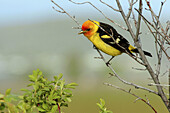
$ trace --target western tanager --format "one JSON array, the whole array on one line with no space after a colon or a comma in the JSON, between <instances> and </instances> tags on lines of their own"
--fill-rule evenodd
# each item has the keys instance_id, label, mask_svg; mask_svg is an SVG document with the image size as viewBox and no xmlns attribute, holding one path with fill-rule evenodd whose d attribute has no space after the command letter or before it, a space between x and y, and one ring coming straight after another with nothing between
<instances>
[{"instance_id":1,"label":"western tanager","mask_svg":"<svg viewBox=\"0 0 170 113\"><path fill-rule=\"evenodd\" d=\"M123 53L128 53L134 56L132 53L139 53L137 49L131 45L129 43L125 38L121 35L111 26L107 24L101 22L89 20L85 21L82 26L82 31L79 32L79 34L83 34L93 43L94 47L98 49L107 54L112 56L112 59L115 56L119 55ZM152 57L152 56L149 52L143 51L145 55Z\"/></svg>"}]
</instances>

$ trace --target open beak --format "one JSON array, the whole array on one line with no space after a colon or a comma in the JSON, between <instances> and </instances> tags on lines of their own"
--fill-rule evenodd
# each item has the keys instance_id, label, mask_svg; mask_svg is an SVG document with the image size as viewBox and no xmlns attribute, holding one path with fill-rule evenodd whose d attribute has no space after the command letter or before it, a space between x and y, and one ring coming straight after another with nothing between
<instances>
[{"instance_id":1,"label":"open beak","mask_svg":"<svg viewBox=\"0 0 170 113\"><path fill-rule=\"evenodd\" d=\"M83 34L87 32L86 30L85 31L81 31L77 34Z\"/></svg>"}]
</instances>

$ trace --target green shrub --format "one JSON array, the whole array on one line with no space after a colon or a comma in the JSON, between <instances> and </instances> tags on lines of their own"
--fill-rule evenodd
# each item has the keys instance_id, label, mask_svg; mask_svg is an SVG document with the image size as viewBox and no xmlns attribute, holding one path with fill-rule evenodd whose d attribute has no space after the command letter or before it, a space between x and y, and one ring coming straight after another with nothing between
<instances>
[{"instance_id":1,"label":"green shrub","mask_svg":"<svg viewBox=\"0 0 170 113\"><path fill-rule=\"evenodd\" d=\"M4 95L0 93L0 111L4 112L5 111L12 112L10 113L15 113L20 112L27 113L31 112L31 113L35 112L46 113L62 113L61 111L61 107L66 106L64 107L68 107L68 103L71 102L71 97L73 96L71 88L72 89L74 89L77 84L75 83L66 84L64 79L62 79L63 75L61 74L57 75L59 76L54 76L54 80L52 81L50 81L44 77L43 73L38 69L32 72L34 73L31 75L29 75L30 80L28 80L32 83L28 84L28 87L32 87L32 89L20 89L25 92L24 93L23 95L19 96L14 95L10 94L11 89L9 89L7 90L5 95ZM19 102L16 104L18 105L12 104L12 100Z\"/></svg>"}]
</instances>

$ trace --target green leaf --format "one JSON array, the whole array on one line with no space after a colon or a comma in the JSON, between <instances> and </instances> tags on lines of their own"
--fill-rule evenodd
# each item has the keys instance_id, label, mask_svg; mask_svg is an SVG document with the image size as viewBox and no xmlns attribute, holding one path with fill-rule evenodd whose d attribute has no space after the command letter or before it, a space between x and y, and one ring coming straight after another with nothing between
<instances>
[{"instance_id":1,"label":"green leaf","mask_svg":"<svg viewBox=\"0 0 170 113\"><path fill-rule=\"evenodd\" d=\"M52 99L58 99L62 97L56 95L52 97L54 98Z\"/></svg>"},{"instance_id":2,"label":"green leaf","mask_svg":"<svg viewBox=\"0 0 170 113\"><path fill-rule=\"evenodd\" d=\"M46 110L48 110L49 107L48 104L43 103L42 107Z\"/></svg>"},{"instance_id":3,"label":"green leaf","mask_svg":"<svg viewBox=\"0 0 170 113\"><path fill-rule=\"evenodd\" d=\"M66 98L67 101L70 102L72 101L71 98Z\"/></svg>"},{"instance_id":4,"label":"green leaf","mask_svg":"<svg viewBox=\"0 0 170 113\"><path fill-rule=\"evenodd\" d=\"M36 85L33 85L34 90L38 90L39 89L39 85L38 84L34 84Z\"/></svg>"},{"instance_id":5,"label":"green leaf","mask_svg":"<svg viewBox=\"0 0 170 113\"><path fill-rule=\"evenodd\" d=\"M58 77L56 76L54 76L55 81L57 82L58 81Z\"/></svg>"},{"instance_id":6,"label":"green leaf","mask_svg":"<svg viewBox=\"0 0 170 113\"><path fill-rule=\"evenodd\" d=\"M58 80L60 80L63 76L63 74L61 72L58 76Z\"/></svg>"},{"instance_id":7,"label":"green leaf","mask_svg":"<svg viewBox=\"0 0 170 113\"><path fill-rule=\"evenodd\" d=\"M44 108L38 107L37 106L38 111L43 112L47 111L43 109Z\"/></svg>"},{"instance_id":8,"label":"green leaf","mask_svg":"<svg viewBox=\"0 0 170 113\"><path fill-rule=\"evenodd\" d=\"M58 105L54 105L52 108L51 113L55 113L58 109Z\"/></svg>"},{"instance_id":9,"label":"green leaf","mask_svg":"<svg viewBox=\"0 0 170 113\"><path fill-rule=\"evenodd\" d=\"M64 92L68 93L72 93L73 92L69 89L64 89Z\"/></svg>"},{"instance_id":10,"label":"green leaf","mask_svg":"<svg viewBox=\"0 0 170 113\"><path fill-rule=\"evenodd\" d=\"M30 81L35 82L36 81L36 77L33 75L29 75Z\"/></svg>"},{"instance_id":11,"label":"green leaf","mask_svg":"<svg viewBox=\"0 0 170 113\"><path fill-rule=\"evenodd\" d=\"M98 105L100 109L104 109L103 108L99 103L95 103L97 104L97 107Z\"/></svg>"},{"instance_id":12,"label":"green leaf","mask_svg":"<svg viewBox=\"0 0 170 113\"><path fill-rule=\"evenodd\" d=\"M37 69L38 70L34 70L38 72L41 70Z\"/></svg>"},{"instance_id":13,"label":"green leaf","mask_svg":"<svg viewBox=\"0 0 170 113\"><path fill-rule=\"evenodd\" d=\"M61 103L60 107L61 106L69 107L68 106L68 104L66 103Z\"/></svg>"},{"instance_id":14,"label":"green leaf","mask_svg":"<svg viewBox=\"0 0 170 113\"><path fill-rule=\"evenodd\" d=\"M114 113L112 111L108 110L107 109L107 113Z\"/></svg>"},{"instance_id":15,"label":"green leaf","mask_svg":"<svg viewBox=\"0 0 170 113\"><path fill-rule=\"evenodd\" d=\"M33 75L35 78L36 80L40 71L39 70L38 68L37 70L35 70L33 71Z\"/></svg>"},{"instance_id":16,"label":"green leaf","mask_svg":"<svg viewBox=\"0 0 170 113\"><path fill-rule=\"evenodd\" d=\"M100 97L100 102L102 106L105 106L105 101L101 98Z\"/></svg>"},{"instance_id":17,"label":"green leaf","mask_svg":"<svg viewBox=\"0 0 170 113\"><path fill-rule=\"evenodd\" d=\"M108 110L107 109L105 106L105 101L104 100L100 98L100 104L98 103L96 103L97 105L100 109L99 113L114 113L112 111Z\"/></svg>"},{"instance_id":18,"label":"green leaf","mask_svg":"<svg viewBox=\"0 0 170 113\"><path fill-rule=\"evenodd\" d=\"M9 95L11 91L11 87L10 89L7 89L5 95Z\"/></svg>"},{"instance_id":19,"label":"green leaf","mask_svg":"<svg viewBox=\"0 0 170 113\"><path fill-rule=\"evenodd\" d=\"M50 91L50 88L46 87L41 90L47 91Z\"/></svg>"},{"instance_id":20,"label":"green leaf","mask_svg":"<svg viewBox=\"0 0 170 113\"><path fill-rule=\"evenodd\" d=\"M26 86L28 87L34 85L34 83L31 83Z\"/></svg>"},{"instance_id":21,"label":"green leaf","mask_svg":"<svg viewBox=\"0 0 170 113\"><path fill-rule=\"evenodd\" d=\"M57 102L53 100L51 101L50 102L50 103L56 105L57 103Z\"/></svg>"},{"instance_id":22,"label":"green leaf","mask_svg":"<svg viewBox=\"0 0 170 113\"><path fill-rule=\"evenodd\" d=\"M71 86L78 86L78 84L76 83L71 83L67 85Z\"/></svg>"},{"instance_id":23,"label":"green leaf","mask_svg":"<svg viewBox=\"0 0 170 113\"><path fill-rule=\"evenodd\" d=\"M60 89L62 90L64 86L65 82L64 78L63 80L60 81Z\"/></svg>"},{"instance_id":24,"label":"green leaf","mask_svg":"<svg viewBox=\"0 0 170 113\"><path fill-rule=\"evenodd\" d=\"M68 88L75 89L75 86L66 85L65 88Z\"/></svg>"},{"instance_id":25,"label":"green leaf","mask_svg":"<svg viewBox=\"0 0 170 113\"><path fill-rule=\"evenodd\" d=\"M42 73L43 72L39 71L38 75L42 75Z\"/></svg>"},{"instance_id":26,"label":"green leaf","mask_svg":"<svg viewBox=\"0 0 170 113\"><path fill-rule=\"evenodd\" d=\"M29 92L30 90L22 88L23 89L19 89L22 91Z\"/></svg>"}]
</instances>

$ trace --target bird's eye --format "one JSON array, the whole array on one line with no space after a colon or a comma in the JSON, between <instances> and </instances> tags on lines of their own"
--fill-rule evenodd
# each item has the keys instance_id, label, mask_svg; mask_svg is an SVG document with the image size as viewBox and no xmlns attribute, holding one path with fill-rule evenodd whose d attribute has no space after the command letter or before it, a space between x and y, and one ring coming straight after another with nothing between
<instances>
[{"instance_id":1,"label":"bird's eye","mask_svg":"<svg viewBox=\"0 0 170 113\"><path fill-rule=\"evenodd\" d=\"M86 31L90 31L90 27L89 29L86 29Z\"/></svg>"}]
</instances>

